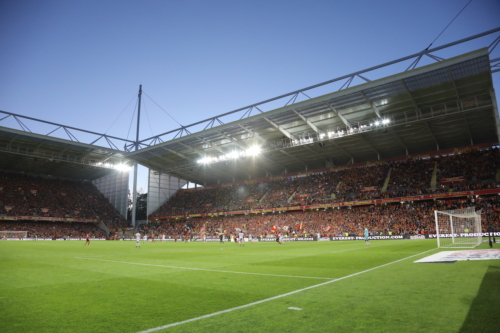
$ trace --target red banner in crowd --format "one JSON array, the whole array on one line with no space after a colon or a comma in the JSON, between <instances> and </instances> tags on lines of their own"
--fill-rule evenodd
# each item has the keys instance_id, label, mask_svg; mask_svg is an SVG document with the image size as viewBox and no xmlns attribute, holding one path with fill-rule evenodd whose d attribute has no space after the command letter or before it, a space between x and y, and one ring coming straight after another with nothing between
<instances>
[{"instance_id":1,"label":"red banner in crowd","mask_svg":"<svg viewBox=\"0 0 500 333\"><path fill-rule=\"evenodd\" d=\"M372 186L370 187L366 187L360 188L360 192L364 193L367 192L373 192L377 191L378 187L376 186Z\"/></svg>"},{"instance_id":2,"label":"red banner in crowd","mask_svg":"<svg viewBox=\"0 0 500 333\"><path fill-rule=\"evenodd\" d=\"M456 177L446 178L440 179L440 183L443 184L450 184L457 183L461 182L465 180L465 177L461 176L460 177Z\"/></svg>"}]
</instances>

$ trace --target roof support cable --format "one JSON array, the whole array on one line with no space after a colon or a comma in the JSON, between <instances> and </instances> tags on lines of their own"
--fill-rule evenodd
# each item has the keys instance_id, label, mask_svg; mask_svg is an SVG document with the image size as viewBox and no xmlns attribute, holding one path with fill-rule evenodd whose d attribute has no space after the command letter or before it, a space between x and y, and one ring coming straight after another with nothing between
<instances>
[{"instance_id":1,"label":"roof support cable","mask_svg":"<svg viewBox=\"0 0 500 333\"><path fill-rule=\"evenodd\" d=\"M450 22L439 34L430 44L425 50L428 50L433 44L444 32L453 22L465 9L472 1L473 0L470 0L461 10Z\"/></svg>"},{"instance_id":2,"label":"roof support cable","mask_svg":"<svg viewBox=\"0 0 500 333\"><path fill-rule=\"evenodd\" d=\"M151 133L152 136L154 136L154 135L151 124L147 110L145 101L141 102L143 103L144 109L146 113L146 118L147 118Z\"/></svg>"},{"instance_id":3,"label":"roof support cable","mask_svg":"<svg viewBox=\"0 0 500 333\"><path fill-rule=\"evenodd\" d=\"M146 93L142 93L146 96L154 103L164 112L171 118L180 126L184 126L182 125L171 115L165 110L149 96Z\"/></svg>"},{"instance_id":4,"label":"roof support cable","mask_svg":"<svg viewBox=\"0 0 500 333\"><path fill-rule=\"evenodd\" d=\"M105 134L107 134L107 133L116 122L121 116L124 112L129 106L135 98L135 94L126 106L118 116L109 127L106 131Z\"/></svg>"},{"instance_id":5,"label":"roof support cable","mask_svg":"<svg viewBox=\"0 0 500 333\"><path fill-rule=\"evenodd\" d=\"M126 139L128 140L132 124L133 120L135 116L135 113L137 108L137 104L136 102L136 107L134 109L133 116L132 114L131 121L129 127L129 129L127 134L127 138Z\"/></svg>"}]
</instances>

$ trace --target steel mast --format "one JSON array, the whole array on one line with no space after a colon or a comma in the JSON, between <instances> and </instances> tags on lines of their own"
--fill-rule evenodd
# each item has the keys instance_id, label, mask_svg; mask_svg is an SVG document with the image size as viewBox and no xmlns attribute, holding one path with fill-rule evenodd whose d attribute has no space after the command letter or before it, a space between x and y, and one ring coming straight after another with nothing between
<instances>
[{"instance_id":1,"label":"steel mast","mask_svg":"<svg viewBox=\"0 0 500 333\"><path fill-rule=\"evenodd\" d=\"M137 179L138 167L138 163L135 163L134 166L133 192L132 209L132 224L135 229L137 226L136 216L137 192ZM142 83L139 87L138 98L138 109L137 124L136 135L135 146L135 150L136 152L139 148L139 136L140 114L141 105L142 87Z\"/></svg>"}]
</instances>

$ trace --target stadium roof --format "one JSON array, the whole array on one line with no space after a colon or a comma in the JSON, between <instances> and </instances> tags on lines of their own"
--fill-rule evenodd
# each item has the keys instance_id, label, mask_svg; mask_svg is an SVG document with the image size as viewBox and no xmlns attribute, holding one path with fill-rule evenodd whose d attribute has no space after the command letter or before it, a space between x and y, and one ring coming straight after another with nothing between
<instances>
[{"instance_id":1,"label":"stadium roof","mask_svg":"<svg viewBox=\"0 0 500 333\"><path fill-rule=\"evenodd\" d=\"M118 170L126 160L122 151L58 138L4 127L0 127L0 169L69 179L84 180L95 180Z\"/></svg>"},{"instance_id":2,"label":"stadium roof","mask_svg":"<svg viewBox=\"0 0 500 333\"><path fill-rule=\"evenodd\" d=\"M498 117L496 113L488 49L482 49L436 63L286 106L170 140L131 152L126 156L154 170L196 183L206 185L270 176L432 151L481 143L498 143ZM226 156L236 151L244 151L256 145L261 146L261 153L256 156L233 159ZM201 158L208 157L219 158L219 162L208 164L197 163Z\"/></svg>"},{"instance_id":3,"label":"stadium roof","mask_svg":"<svg viewBox=\"0 0 500 333\"><path fill-rule=\"evenodd\" d=\"M0 120L14 119L21 129L0 127L0 169L73 179L94 180L120 169L123 164L139 163L151 169L199 184L208 185L290 173L419 153L480 143L498 143L500 129L491 73L499 71L499 58L490 60L489 55L500 42L500 36L488 47L445 60L431 53L455 45L500 31L498 28L471 37L412 55L280 96L139 141L137 151L131 151L137 145L134 141L97 133L3 111ZM407 71L373 81L368 80L365 73L406 60L414 60ZM311 89L344 80L344 85L337 91L311 98L306 93ZM258 145L262 152L256 156L234 159L227 156L244 151ZM51 127L45 135L32 132L27 125L28 120ZM287 99L285 106L262 112L263 104ZM438 62L425 66L415 68L424 55ZM199 160L208 157L221 160L217 163L199 164ZM349 88L354 78L367 82ZM234 121L225 121L227 115L241 117ZM193 130L204 125L203 130ZM82 136L90 143L83 143Z\"/></svg>"}]
</instances>

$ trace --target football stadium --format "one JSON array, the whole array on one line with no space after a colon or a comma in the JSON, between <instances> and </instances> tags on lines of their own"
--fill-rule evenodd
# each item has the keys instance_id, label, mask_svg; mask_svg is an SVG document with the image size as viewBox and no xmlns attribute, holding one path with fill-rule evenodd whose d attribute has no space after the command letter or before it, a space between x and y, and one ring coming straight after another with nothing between
<instances>
[{"instance_id":1,"label":"football stadium","mask_svg":"<svg viewBox=\"0 0 500 333\"><path fill-rule=\"evenodd\" d=\"M500 332L500 160L500 121L493 77L498 74L500 32L498 28L265 100L147 138L126 139L0 110L0 306L2 314L1 332ZM137 164L148 168L147 218L137 218ZM452 51L478 38L487 38L483 48ZM137 96L137 130L144 88L140 85ZM31 130L32 122L49 128L42 134ZM378 77L377 70L397 67L393 73ZM14 120L18 127L3 127L4 120ZM55 131L66 133L66 138L54 135ZM130 190L129 178L135 179Z\"/></svg>"}]
</instances>

